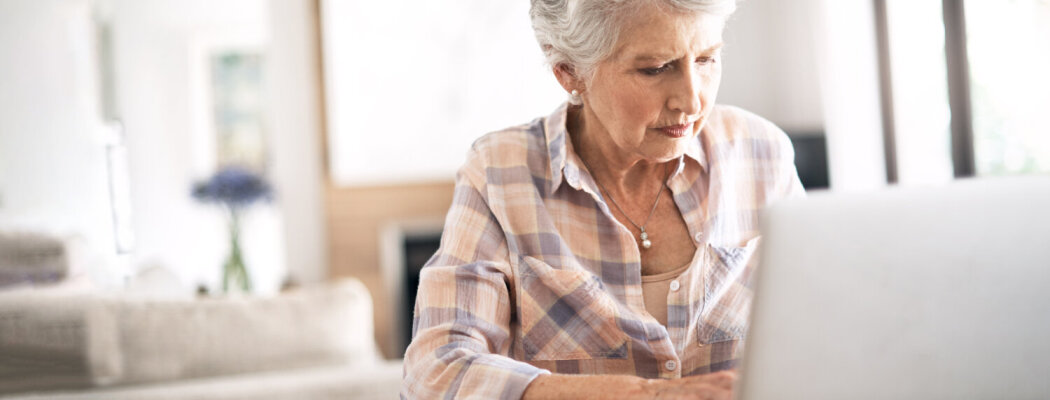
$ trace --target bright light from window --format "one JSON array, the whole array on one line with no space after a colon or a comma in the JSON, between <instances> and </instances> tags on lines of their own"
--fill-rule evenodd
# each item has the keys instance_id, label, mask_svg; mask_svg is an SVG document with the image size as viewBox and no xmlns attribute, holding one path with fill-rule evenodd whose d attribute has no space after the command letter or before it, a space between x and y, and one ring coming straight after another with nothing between
<instances>
[{"instance_id":1,"label":"bright light from window","mask_svg":"<svg viewBox=\"0 0 1050 400\"><path fill-rule=\"evenodd\" d=\"M1050 0L973 0L965 2L972 107L977 171L979 175L996 175L1041 172L1050 172L1050 82Z\"/></svg>"}]
</instances>

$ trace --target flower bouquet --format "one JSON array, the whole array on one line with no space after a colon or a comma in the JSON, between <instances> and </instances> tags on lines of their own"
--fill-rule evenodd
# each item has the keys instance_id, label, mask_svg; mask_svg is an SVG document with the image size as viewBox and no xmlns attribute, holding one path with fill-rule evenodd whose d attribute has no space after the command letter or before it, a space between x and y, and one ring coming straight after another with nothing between
<instances>
[{"instance_id":1,"label":"flower bouquet","mask_svg":"<svg viewBox=\"0 0 1050 400\"><path fill-rule=\"evenodd\" d=\"M242 255L240 243L240 221L242 211L255 202L272 200L272 189L260 176L242 167L228 166L219 170L208 180L195 184L192 191L193 197L202 202L221 205L227 212L229 218L230 252L223 266L222 290L227 293L236 291L248 293L252 291L252 284Z\"/></svg>"}]
</instances>

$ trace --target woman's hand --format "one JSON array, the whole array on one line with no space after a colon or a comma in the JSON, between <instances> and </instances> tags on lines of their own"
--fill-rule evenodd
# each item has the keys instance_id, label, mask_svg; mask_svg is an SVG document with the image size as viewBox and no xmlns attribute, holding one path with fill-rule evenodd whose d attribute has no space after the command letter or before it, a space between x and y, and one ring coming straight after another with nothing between
<instances>
[{"instance_id":1,"label":"woman's hand","mask_svg":"<svg viewBox=\"0 0 1050 400\"><path fill-rule=\"evenodd\" d=\"M646 391L648 399L671 400L731 400L733 396L732 389L737 378L735 372L728 371L680 378L671 380L653 379L646 381Z\"/></svg>"},{"instance_id":2,"label":"woman's hand","mask_svg":"<svg viewBox=\"0 0 1050 400\"><path fill-rule=\"evenodd\" d=\"M523 396L523 400L540 399L548 400L559 399L629 399L648 400L652 399L667 400L732 400L732 386L736 380L736 373L729 370L715 373L670 380L660 379L644 379L633 376L613 375L565 375L559 374L539 376L529 385Z\"/></svg>"}]
</instances>

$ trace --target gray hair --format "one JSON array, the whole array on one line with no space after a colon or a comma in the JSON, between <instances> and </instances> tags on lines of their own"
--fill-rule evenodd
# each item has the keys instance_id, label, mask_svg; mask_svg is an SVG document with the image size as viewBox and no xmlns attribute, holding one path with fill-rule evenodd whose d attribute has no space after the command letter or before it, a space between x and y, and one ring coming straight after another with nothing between
<instances>
[{"instance_id":1,"label":"gray hair","mask_svg":"<svg viewBox=\"0 0 1050 400\"><path fill-rule=\"evenodd\" d=\"M548 63L554 67L564 64L572 67L577 77L587 81L591 80L596 65L610 54L618 40L623 18L642 4L654 3L684 12L704 13L727 17L736 10L736 0L531 0L530 16L535 35ZM578 104L579 98L571 98L570 102Z\"/></svg>"}]
</instances>

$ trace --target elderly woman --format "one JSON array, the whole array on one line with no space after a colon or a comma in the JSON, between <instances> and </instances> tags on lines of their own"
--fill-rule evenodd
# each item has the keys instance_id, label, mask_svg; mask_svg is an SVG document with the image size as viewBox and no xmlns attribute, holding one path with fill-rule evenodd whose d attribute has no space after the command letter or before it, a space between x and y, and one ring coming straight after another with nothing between
<instances>
[{"instance_id":1,"label":"elderly woman","mask_svg":"<svg viewBox=\"0 0 1050 400\"><path fill-rule=\"evenodd\" d=\"M415 313L414 338L406 353L403 398L557 399L562 398L728 398L746 327L751 294L749 277L757 238L757 212L770 202L803 193L793 163L793 151L785 134L769 122L741 109L714 105L721 74L722 30L735 5L734 0L532 0L531 15L535 34L557 80L571 98L549 116L479 138L457 176L454 201L447 217L440 248L422 271Z\"/></svg>"}]
</instances>

